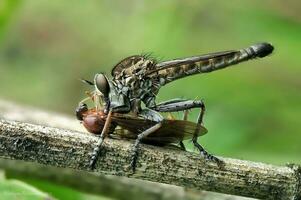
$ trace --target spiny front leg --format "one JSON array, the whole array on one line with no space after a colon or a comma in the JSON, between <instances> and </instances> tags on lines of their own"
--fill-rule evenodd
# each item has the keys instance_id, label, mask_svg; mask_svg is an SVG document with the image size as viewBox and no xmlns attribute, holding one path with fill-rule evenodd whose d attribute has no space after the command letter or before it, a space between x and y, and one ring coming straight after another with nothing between
<instances>
[{"instance_id":1,"label":"spiny front leg","mask_svg":"<svg viewBox=\"0 0 301 200\"><path fill-rule=\"evenodd\" d=\"M157 130L162 126L162 122L158 122L158 123L144 131L138 135L137 139L136 139L132 149L131 160L130 166L134 174L135 170L138 156L139 146L140 142L141 144L142 139L146 137Z\"/></svg>"},{"instance_id":2,"label":"spiny front leg","mask_svg":"<svg viewBox=\"0 0 301 200\"><path fill-rule=\"evenodd\" d=\"M107 135L111 123L112 111L109 111L106 121L100 136L96 145L94 149L93 150L89 165L90 169L94 169L95 165L95 164L100 153L101 147L103 143L104 139Z\"/></svg>"}]
</instances>

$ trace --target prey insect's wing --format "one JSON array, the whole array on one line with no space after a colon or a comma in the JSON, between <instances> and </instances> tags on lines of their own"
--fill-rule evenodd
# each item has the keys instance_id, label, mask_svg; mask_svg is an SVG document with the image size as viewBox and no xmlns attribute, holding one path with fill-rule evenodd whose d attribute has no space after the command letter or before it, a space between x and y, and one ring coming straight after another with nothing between
<instances>
[{"instance_id":1,"label":"prey insect's wing","mask_svg":"<svg viewBox=\"0 0 301 200\"><path fill-rule=\"evenodd\" d=\"M147 137L145 138L145 142L153 144L161 144L178 143L181 141L192 138L198 125L196 123L188 121L180 120L165 120L161 128ZM201 136L207 133L207 129L205 127L201 126L198 133L197 132L198 136Z\"/></svg>"},{"instance_id":2,"label":"prey insect's wing","mask_svg":"<svg viewBox=\"0 0 301 200\"><path fill-rule=\"evenodd\" d=\"M177 143L183 140L192 138L196 129L198 125L195 123L189 121L177 120L164 120L161 128L148 136L143 141L143 142L152 144L157 145L164 145L172 143ZM156 122L139 118L123 117L118 117L113 119L122 129L116 129L115 133L122 137L131 138L136 138L138 134L147 129L155 125ZM202 125L198 134L199 136L204 135L208 130L204 127Z\"/></svg>"}]
</instances>

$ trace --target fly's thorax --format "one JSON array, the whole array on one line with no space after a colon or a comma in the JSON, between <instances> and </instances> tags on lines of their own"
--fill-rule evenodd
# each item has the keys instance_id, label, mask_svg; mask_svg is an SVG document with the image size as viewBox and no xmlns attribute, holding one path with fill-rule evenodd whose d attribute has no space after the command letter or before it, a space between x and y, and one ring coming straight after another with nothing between
<instances>
[{"instance_id":1,"label":"fly's thorax","mask_svg":"<svg viewBox=\"0 0 301 200\"><path fill-rule=\"evenodd\" d=\"M156 66L156 62L153 60L143 56L132 56L123 60L115 66L112 71L113 79L114 84L118 91L118 93L122 93L126 97L132 102L137 100L141 101L148 107L155 106L155 97L158 93L159 89L165 81L164 79L160 79L160 77L156 76L148 76L149 72L155 70Z\"/></svg>"},{"instance_id":2,"label":"fly's thorax","mask_svg":"<svg viewBox=\"0 0 301 200\"><path fill-rule=\"evenodd\" d=\"M130 76L141 77L143 77L145 73L155 68L155 61L146 58L142 56L134 56L132 57L126 59L128 60L125 60L121 61L118 65L114 67L113 71L113 75L115 80L120 80Z\"/></svg>"},{"instance_id":3,"label":"fly's thorax","mask_svg":"<svg viewBox=\"0 0 301 200\"><path fill-rule=\"evenodd\" d=\"M139 100L143 102L147 107L154 106L155 104L155 97L157 94L161 86L160 82L157 77L147 77L142 74L138 73L140 74L135 73L134 75L124 75L123 77L119 77L119 79L114 79L114 84L115 88L117 88L119 94L121 93L128 98L131 102L135 100Z\"/></svg>"}]
</instances>

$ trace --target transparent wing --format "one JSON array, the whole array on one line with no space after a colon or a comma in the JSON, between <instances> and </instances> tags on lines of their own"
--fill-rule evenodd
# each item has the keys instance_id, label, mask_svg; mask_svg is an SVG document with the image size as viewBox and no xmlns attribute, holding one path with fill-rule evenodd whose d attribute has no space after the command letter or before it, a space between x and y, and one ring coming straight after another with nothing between
<instances>
[{"instance_id":1,"label":"transparent wing","mask_svg":"<svg viewBox=\"0 0 301 200\"><path fill-rule=\"evenodd\" d=\"M177 143L184 140L192 138L197 127L197 124L193 122L180 120L164 120L161 128L144 139L143 142L152 144L157 145L163 145L173 143ZM114 133L122 136L120 137L131 138L129 139L136 138L138 134L156 124L156 122L148 120L141 119L127 118L128 119L123 118L114 119L117 123L122 129L117 129ZM207 129L204 127L202 125L198 134L199 136L203 135L207 133Z\"/></svg>"}]
</instances>

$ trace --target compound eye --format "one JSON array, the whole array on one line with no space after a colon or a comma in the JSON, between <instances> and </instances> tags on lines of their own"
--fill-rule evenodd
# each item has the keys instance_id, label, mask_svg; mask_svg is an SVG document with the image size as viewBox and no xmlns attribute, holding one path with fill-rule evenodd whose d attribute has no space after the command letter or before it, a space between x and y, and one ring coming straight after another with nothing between
<instances>
[{"instance_id":1,"label":"compound eye","mask_svg":"<svg viewBox=\"0 0 301 200\"><path fill-rule=\"evenodd\" d=\"M110 89L108 81L105 75L103 74L96 74L94 80L95 85L98 90L106 97L108 97L109 91L109 87Z\"/></svg>"}]
</instances>

